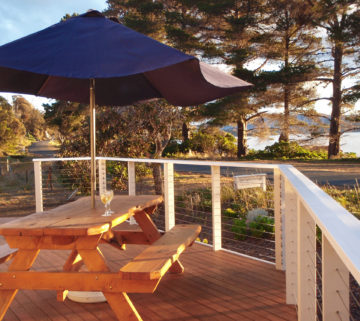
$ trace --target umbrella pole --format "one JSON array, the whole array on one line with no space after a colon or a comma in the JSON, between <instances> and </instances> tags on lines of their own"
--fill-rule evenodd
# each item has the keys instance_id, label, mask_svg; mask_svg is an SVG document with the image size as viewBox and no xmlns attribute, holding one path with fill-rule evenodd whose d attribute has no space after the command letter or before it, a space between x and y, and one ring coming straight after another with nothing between
<instances>
[{"instance_id":1,"label":"umbrella pole","mask_svg":"<svg viewBox=\"0 0 360 321\"><path fill-rule=\"evenodd\" d=\"M90 140L91 162L91 207L95 209L95 201L96 181L96 145L95 136L96 132L95 121L95 79L90 79Z\"/></svg>"}]
</instances>

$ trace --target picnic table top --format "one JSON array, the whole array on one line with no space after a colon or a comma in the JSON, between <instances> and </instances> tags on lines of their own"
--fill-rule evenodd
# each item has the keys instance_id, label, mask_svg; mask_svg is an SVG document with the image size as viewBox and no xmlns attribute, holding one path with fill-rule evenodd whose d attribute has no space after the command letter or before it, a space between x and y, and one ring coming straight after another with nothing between
<instances>
[{"instance_id":1,"label":"picnic table top","mask_svg":"<svg viewBox=\"0 0 360 321\"><path fill-rule=\"evenodd\" d=\"M66 235L77 236L98 235L108 231L113 227L119 225L125 221L135 213L157 205L163 201L163 197L158 195L141 195L137 196L115 195L111 203L111 209L115 212L110 216L102 216L105 209L99 198L97 196L95 209L91 208L90 197L83 197L73 202L65 204L47 211L32 214L0 225L0 235L9 236L62 236Z\"/></svg>"}]
</instances>

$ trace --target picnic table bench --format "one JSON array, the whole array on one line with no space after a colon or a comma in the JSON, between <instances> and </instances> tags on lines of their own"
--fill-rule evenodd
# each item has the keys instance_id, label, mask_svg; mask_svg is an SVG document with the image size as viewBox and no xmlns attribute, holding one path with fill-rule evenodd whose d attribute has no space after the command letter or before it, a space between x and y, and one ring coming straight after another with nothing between
<instances>
[{"instance_id":1,"label":"picnic table bench","mask_svg":"<svg viewBox=\"0 0 360 321\"><path fill-rule=\"evenodd\" d=\"M4 235L7 245L0 247L0 263L12 259L7 272L0 272L0 320L2 320L7 310L19 289L44 290L56 290L58 300L64 300L68 290L77 291L102 291L118 320L142 320L136 309L126 293L151 293L155 291L161 279L167 271L174 273L182 273L184 269L179 260L180 254L195 241L201 229L199 225L177 225L169 231L162 235L157 229L150 216L162 201L162 196L145 196L115 196L111 206L115 213L109 217L101 216L103 209L99 200L95 209L90 209L90 199L86 197L73 202L42 213L37 213L0 225L0 235ZM144 250L118 271L112 272L108 267L104 257L99 248L99 243L106 243L117 249L124 250L127 244L148 244ZM29 271L39 252L44 249L59 250L72 250L64 264L61 272L37 271ZM121 228L121 224L133 215L139 226L139 231L126 231ZM88 271L79 271L83 263Z\"/></svg>"}]
</instances>

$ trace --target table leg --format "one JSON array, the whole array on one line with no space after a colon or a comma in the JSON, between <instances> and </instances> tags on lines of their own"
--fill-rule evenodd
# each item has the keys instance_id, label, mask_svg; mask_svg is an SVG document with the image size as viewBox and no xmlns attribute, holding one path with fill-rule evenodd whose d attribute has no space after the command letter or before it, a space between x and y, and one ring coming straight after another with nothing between
<instances>
[{"instance_id":1,"label":"table leg","mask_svg":"<svg viewBox=\"0 0 360 321\"><path fill-rule=\"evenodd\" d=\"M36 258L40 250L23 250L19 249L14 258L9 268L9 271L26 271L30 269ZM18 290L0 290L0 320L2 320L6 313Z\"/></svg>"},{"instance_id":2,"label":"table leg","mask_svg":"<svg viewBox=\"0 0 360 321\"><path fill-rule=\"evenodd\" d=\"M121 321L142 321L140 316L135 307L128 296L125 292L115 293L103 292L104 295L111 308L117 317ZM103 256L99 248L92 250L79 250L79 253L83 259L83 260L89 271L93 272L106 271L110 271L106 264Z\"/></svg>"},{"instance_id":3,"label":"table leg","mask_svg":"<svg viewBox=\"0 0 360 321\"><path fill-rule=\"evenodd\" d=\"M161 233L158 230L156 226L148 213L144 211L139 211L141 212L138 212L134 215L135 219L147 238L151 244L157 240L161 237ZM169 270L170 273L176 274L180 274L184 272L184 268L180 261L176 260L172 265Z\"/></svg>"},{"instance_id":4,"label":"table leg","mask_svg":"<svg viewBox=\"0 0 360 321\"><path fill-rule=\"evenodd\" d=\"M84 263L82 259L77 250L73 250L70 254L63 267L63 271L79 271L81 267ZM63 302L65 300L68 293L68 289L63 291L57 291L57 301Z\"/></svg>"},{"instance_id":5,"label":"table leg","mask_svg":"<svg viewBox=\"0 0 360 321\"><path fill-rule=\"evenodd\" d=\"M123 293L104 293L105 296L114 313L120 321L142 321L142 319L132 302L128 296L125 292L121 292Z\"/></svg>"}]
</instances>

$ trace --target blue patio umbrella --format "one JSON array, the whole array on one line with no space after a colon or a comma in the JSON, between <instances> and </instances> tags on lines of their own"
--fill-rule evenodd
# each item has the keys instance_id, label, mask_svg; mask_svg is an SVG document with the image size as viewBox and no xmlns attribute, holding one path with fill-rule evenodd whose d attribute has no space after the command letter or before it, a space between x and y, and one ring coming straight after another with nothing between
<instances>
[{"instance_id":1,"label":"blue patio umbrella","mask_svg":"<svg viewBox=\"0 0 360 321\"><path fill-rule=\"evenodd\" d=\"M0 91L30 94L46 97L90 104L91 130L91 177L92 203L94 207L95 170L95 95L97 104L120 106L156 98L164 98L172 104L180 106L196 105L238 92L252 85L201 62L196 58L181 52L124 26L113 19L106 18L99 11L91 10L86 13L59 23L35 33L4 45L0 47Z\"/></svg>"}]
</instances>

